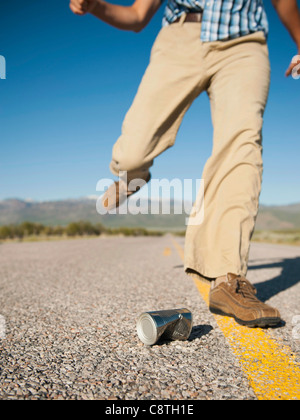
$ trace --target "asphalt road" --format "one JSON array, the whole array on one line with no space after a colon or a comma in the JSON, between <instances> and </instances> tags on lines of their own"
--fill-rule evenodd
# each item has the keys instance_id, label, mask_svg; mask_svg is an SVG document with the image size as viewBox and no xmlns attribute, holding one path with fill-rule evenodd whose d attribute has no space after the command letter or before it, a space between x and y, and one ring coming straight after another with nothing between
<instances>
[{"instance_id":1,"label":"asphalt road","mask_svg":"<svg viewBox=\"0 0 300 420\"><path fill-rule=\"evenodd\" d=\"M169 236L158 238L127 238L117 237L48 242L0 244L0 399L193 399L258 399L248 375L215 318L208 310L193 279L184 274L182 262ZM260 298L275 306L280 310L285 322L279 328L266 330L266 334L280 346L288 346L294 358L295 363L299 363L300 345L300 248L260 244L252 244L248 279L256 284ZM136 318L144 311L188 307L194 314L194 325L190 339L185 342L167 342L151 347L144 346L136 335ZM183 246L183 239L177 239L178 244Z\"/></svg>"}]
</instances>

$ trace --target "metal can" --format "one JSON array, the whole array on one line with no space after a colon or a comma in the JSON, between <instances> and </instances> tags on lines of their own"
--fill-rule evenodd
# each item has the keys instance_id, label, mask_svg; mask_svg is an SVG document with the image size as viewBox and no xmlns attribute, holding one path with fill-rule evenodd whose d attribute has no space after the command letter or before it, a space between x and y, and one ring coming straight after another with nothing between
<instances>
[{"instance_id":1,"label":"metal can","mask_svg":"<svg viewBox=\"0 0 300 420\"><path fill-rule=\"evenodd\" d=\"M137 321L137 330L138 336L143 343L150 346L156 344L160 339L171 340L178 340L183 341L188 339L191 333L193 321L192 313L187 308L183 308L179 309L174 309L158 311L145 312L140 315Z\"/></svg>"}]
</instances>

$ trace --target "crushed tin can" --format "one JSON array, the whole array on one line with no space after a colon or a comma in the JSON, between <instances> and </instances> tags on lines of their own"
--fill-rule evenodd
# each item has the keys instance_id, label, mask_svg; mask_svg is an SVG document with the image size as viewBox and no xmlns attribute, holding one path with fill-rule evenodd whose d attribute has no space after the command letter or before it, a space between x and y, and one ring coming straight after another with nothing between
<instances>
[{"instance_id":1,"label":"crushed tin can","mask_svg":"<svg viewBox=\"0 0 300 420\"><path fill-rule=\"evenodd\" d=\"M193 317L191 312L185 308L175 309L148 312L142 313L137 320L137 331L139 339L146 345L152 346L161 340L178 340L183 341L188 339L191 333L193 324Z\"/></svg>"}]
</instances>

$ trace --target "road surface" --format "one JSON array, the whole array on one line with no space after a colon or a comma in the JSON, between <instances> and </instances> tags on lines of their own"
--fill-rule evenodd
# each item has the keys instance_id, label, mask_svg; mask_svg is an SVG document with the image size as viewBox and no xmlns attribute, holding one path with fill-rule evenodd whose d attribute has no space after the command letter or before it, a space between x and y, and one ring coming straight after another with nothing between
<instances>
[{"instance_id":1,"label":"road surface","mask_svg":"<svg viewBox=\"0 0 300 420\"><path fill-rule=\"evenodd\" d=\"M278 329L252 330L239 326L227 319L209 314L205 295L207 291L196 280L184 274L182 259L183 238L166 237L115 237L47 242L0 244L0 399L119 399L123 400L168 399L177 400L234 399L300 399L299 378L300 330L300 248L261 244L252 244L248 278L255 283L260 298L279 309L285 322ZM165 342L149 348L139 341L136 331L136 319L143 311L187 307L194 313L194 325L190 339L185 342Z\"/></svg>"}]
</instances>

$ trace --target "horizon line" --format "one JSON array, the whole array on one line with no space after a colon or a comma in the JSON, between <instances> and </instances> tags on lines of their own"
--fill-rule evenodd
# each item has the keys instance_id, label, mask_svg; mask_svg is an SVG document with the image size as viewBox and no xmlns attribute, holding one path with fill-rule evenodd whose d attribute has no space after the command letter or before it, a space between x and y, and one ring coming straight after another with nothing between
<instances>
[{"instance_id":1,"label":"horizon line","mask_svg":"<svg viewBox=\"0 0 300 420\"><path fill-rule=\"evenodd\" d=\"M101 195L87 195L85 196L70 197L51 199L36 199L26 198L14 197L0 198L0 203L10 201L17 201L25 203L36 203L34 204L43 203L58 202L67 201L94 200L98 200ZM260 203L258 207L287 207L291 206L300 205L300 198L299 201L293 202L276 204L272 203L273 204ZM144 197L140 197L141 200L158 200L169 199L165 197L156 197L150 198ZM170 199L172 201L182 201L184 200L175 197Z\"/></svg>"}]
</instances>

